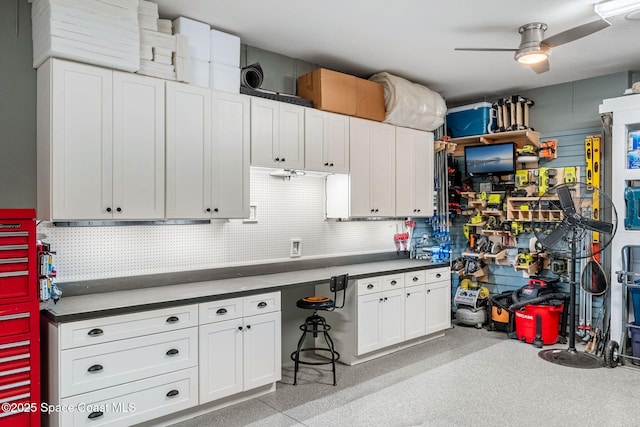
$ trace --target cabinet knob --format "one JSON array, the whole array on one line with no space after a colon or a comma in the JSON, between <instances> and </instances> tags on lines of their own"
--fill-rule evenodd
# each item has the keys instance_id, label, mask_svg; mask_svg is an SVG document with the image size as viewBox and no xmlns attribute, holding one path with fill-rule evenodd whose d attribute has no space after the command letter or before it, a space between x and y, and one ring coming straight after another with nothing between
<instances>
[{"instance_id":1,"label":"cabinet knob","mask_svg":"<svg viewBox=\"0 0 640 427\"><path fill-rule=\"evenodd\" d=\"M166 319L166 323L171 324L179 322L179 317L175 316L171 316Z\"/></svg>"},{"instance_id":2,"label":"cabinet knob","mask_svg":"<svg viewBox=\"0 0 640 427\"><path fill-rule=\"evenodd\" d=\"M330 163L329 166L332 167L335 165L332 163Z\"/></svg>"},{"instance_id":3,"label":"cabinet knob","mask_svg":"<svg viewBox=\"0 0 640 427\"><path fill-rule=\"evenodd\" d=\"M284 157L279 161L284 162L285 162L285 158Z\"/></svg>"},{"instance_id":4,"label":"cabinet knob","mask_svg":"<svg viewBox=\"0 0 640 427\"><path fill-rule=\"evenodd\" d=\"M412 278L413 279L411 280L415 282L419 280L417 276L415 276Z\"/></svg>"},{"instance_id":5,"label":"cabinet knob","mask_svg":"<svg viewBox=\"0 0 640 427\"><path fill-rule=\"evenodd\" d=\"M243 330L243 328L244 327L240 326L239 325L238 330L242 331L240 330Z\"/></svg>"},{"instance_id":6,"label":"cabinet knob","mask_svg":"<svg viewBox=\"0 0 640 427\"><path fill-rule=\"evenodd\" d=\"M371 214L372 213L376 211L373 209L370 210Z\"/></svg>"},{"instance_id":7,"label":"cabinet knob","mask_svg":"<svg viewBox=\"0 0 640 427\"><path fill-rule=\"evenodd\" d=\"M170 391L166 394L166 396L171 398L179 395L179 391L174 389Z\"/></svg>"},{"instance_id":8,"label":"cabinet knob","mask_svg":"<svg viewBox=\"0 0 640 427\"><path fill-rule=\"evenodd\" d=\"M427 289L427 294L430 293L431 290L429 289Z\"/></svg>"},{"instance_id":9,"label":"cabinet knob","mask_svg":"<svg viewBox=\"0 0 640 427\"><path fill-rule=\"evenodd\" d=\"M420 211L421 213L421 209L417 209L418 214Z\"/></svg>"},{"instance_id":10,"label":"cabinet knob","mask_svg":"<svg viewBox=\"0 0 640 427\"><path fill-rule=\"evenodd\" d=\"M251 325L247 325L246 328L249 329L251 328Z\"/></svg>"},{"instance_id":11,"label":"cabinet knob","mask_svg":"<svg viewBox=\"0 0 640 427\"><path fill-rule=\"evenodd\" d=\"M397 283L397 281L393 280L389 283L392 285L396 285Z\"/></svg>"},{"instance_id":12,"label":"cabinet knob","mask_svg":"<svg viewBox=\"0 0 640 427\"><path fill-rule=\"evenodd\" d=\"M215 213L219 212L219 209L218 208L214 208L214 212L217 212Z\"/></svg>"},{"instance_id":13,"label":"cabinet knob","mask_svg":"<svg viewBox=\"0 0 640 427\"><path fill-rule=\"evenodd\" d=\"M280 158L278 157L274 159L276 160L274 161L279 162L280 160Z\"/></svg>"},{"instance_id":14,"label":"cabinet knob","mask_svg":"<svg viewBox=\"0 0 640 427\"><path fill-rule=\"evenodd\" d=\"M206 208L206 210L205 211L209 213L210 211L211 213L211 208Z\"/></svg>"},{"instance_id":15,"label":"cabinet knob","mask_svg":"<svg viewBox=\"0 0 640 427\"><path fill-rule=\"evenodd\" d=\"M436 275L436 278L440 278L441 276L440 272L439 274L438 272Z\"/></svg>"},{"instance_id":16,"label":"cabinet knob","mask_svg":"<svg viewBox=\"0 0 640 427\"><path fill-rule=\"evenodd\" d=\"M91 373L97 373L103 371L103 366L99 364L95 364L95 365L90 366L87 371Z\"/></svg>"},{"instance_id":17,"label":"cabinet knob","mask_svg":"<svg viewBox=\"0 0 640 427\"><path fill-rule=\"evenodd\" d=\"M166 354L168 356L175 356L179 354L179 350L174 348L167 351Z\"/></svg>"},{"instance_id":18,"label":"cabinet knob","mask_svg":"<svg viewBox=\"0 0 640 427\"><path fill-rule=\"evenodd\" d=\"M383 298L380 298L379 301L379 303L383 302Z\"/></svg>"},{"instance_id":19,"label":"cabinet knob","mask_svg":"<svg viewBox=\"0 0 640 427\"><path fill-rule=\"evenodd\" d=\"M106 210L108 213L112 212L112 209L109 207L107 207Z\"/></svg>"},{"instance_id":20,"label":"cabinet knob","mask_svg":"<svg viewBox=\"0 0 640 427\"><path fill-rule=\"evenodd\" d=\"M412 294L409 293L407 293L406 296L408 297Z\"/></svg>"},{"instance_id":21,"label":"cabinet knob","mask_svg":"<svg viewBox=\"0 0 640 427\"><path fill-rule=\"evenodd\" d=\"M386 301L389 299L386 297L383 298L385 302Z\"/></svg>"},{"instance_id":22,"label":"cabinet knob","mask_svg":"<svg viewBox=\"0 0 640 427\"><path fill-rule=\"evenodd\" d=\"M91 412L88 416L88 419L93 420L101 417L105 414L101 411L93 411L95 412Z\"/></svg>"},{"instance_id":23,"label":"cabinet knob","mask_svg":"<svg viewBox=\"0 0 640 427\"><path fill-rule=\"evenodd\" d=\"M116 210L117 212L121 212L123 210L119 207L117 207Z\"/></svg>"},{"instance_id":24,"label":"cabinet knob","mask_svg":"<svg viewBox=\"0 0 640 427\"><path fill-rule=\"evenodd\" d=\"M104 332L103 331L102 329L96 328L91 330L87 333L87 334L92 337L95 337L102 336Z\"/></svg>"},{"instance_id":25,"label":"cabinet knob","mask_svg":"<svg viewBox=\"0 0 640 427\"><path fill-rule=\"evenodd\" d=\"M379 210L377 209L373 210L377 213Z\"/></svg>"},{"instance_id":26,"label":"cabinet knob","mask_svg":"<svg viewBox=\"0 0 640 427\"><path fill-rule=\"evenodd\" d=\"M324 163L324 165L325 167L329 166L329 163Z\"/></svg>"}]
</instances>

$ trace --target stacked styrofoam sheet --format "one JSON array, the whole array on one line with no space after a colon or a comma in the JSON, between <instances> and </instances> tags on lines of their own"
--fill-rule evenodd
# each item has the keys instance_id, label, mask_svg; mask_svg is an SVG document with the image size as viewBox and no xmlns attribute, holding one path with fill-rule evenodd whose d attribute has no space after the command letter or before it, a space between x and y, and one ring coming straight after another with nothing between
<instances>
[{"instance_id":1,"label":"stacked styrofoam sheet","mask_svg":"<svg viewBox=\"0 0 640 427\"><path fill-rule=\"evenodd\" d=\"M210 55L209 78L209 87L216 90L238 93L240 86L240 37L214 29L210 30Z\"/></svg>"},{"instance_id":2,"label":"stacked styrofoam sheet","mask_svg":"<svg viewBox=\"0 0 640 427\"><path fill-rule=\"evenodd\" d=\"M153 31L158 31L158 27L157 22L159 18L158 9L158 5L150 1L146 1L140 0L138 4L138 21L140 29L145 29Z\"/></svg>"},{"instance_id":3,"label":"stacked styrofoam sheet","mask_svg":"<svg viewBox=\"0 0 640 427\"><path fill-rule=\"evenodd\" d=\"M32 9L33 67L38 68L48 57L58 57L128 71L136 71L139 67L140 35L138 25L138 0L33 0Z\"/></svg>"},{"instance_id":4,"label":"stacked styrofoam sheet","mask_svg":"<svg viewBox=\"0 0 640 427\"><path fill-rule=\"evenodd\" d=\"M188 70L189 76L187 81L191 84L204 87L209 87L210 34L210 25L184 17L178 17L173 22L173 30L174 34L188 37L188 59L184 67Z\"/></svg>"}]
</instances>

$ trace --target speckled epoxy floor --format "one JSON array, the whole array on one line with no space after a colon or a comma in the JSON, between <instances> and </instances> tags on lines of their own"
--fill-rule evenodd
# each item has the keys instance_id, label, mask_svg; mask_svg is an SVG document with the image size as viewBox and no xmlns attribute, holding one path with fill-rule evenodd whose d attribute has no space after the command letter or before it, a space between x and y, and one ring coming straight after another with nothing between
<instances>
[{"instance_id":1,"label":"speckled epoxy floor","mask_svg":"<svg viewBox=\"0 0 640 427\"><path fill-rule=\"evenodd\" d=\"M338 386L332 386L330 369L305 366L299 374L297 387L292 385L292 365L283 366L283 377L276 392L173 425L177 427L216 426L311 426L315 427L340 426L552 426L640 426L640 369L626 367L590 369L579 369L559 366L542 360L534 346L509 339L502 333L459 326L448 331L445 337L352 367L340 365L338 369ZM578 351L584 347L578 342Z\"/></svg>"}]
</instances>

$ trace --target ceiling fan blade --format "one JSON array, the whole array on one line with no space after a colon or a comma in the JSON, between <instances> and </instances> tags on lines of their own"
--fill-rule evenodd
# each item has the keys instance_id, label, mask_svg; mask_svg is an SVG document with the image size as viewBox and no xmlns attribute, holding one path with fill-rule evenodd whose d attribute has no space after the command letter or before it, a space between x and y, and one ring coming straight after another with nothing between
<instances>
[{"instance_id":1,"label":"ceiling fan blade","mask_svg":"<svg viewBox=\"0 0 640 427\"><path fill-rule=\"evenodd\" d=\"M559 199L560 205L565 215L566 216L570 216L576 213L576 211L571 194L569 188L565 185L559 185L556 191Z\"/></svg>"},{"instance_id":2,"label":"ceiling fan blade","mask_svg":"<svg viewBox=\"0 0 640 427\"><path fill-rule=\"evenodd\" d=\"M538 74L540 74L549 71L550 67L548 58L542 62L536 64L532 64L530 67Z\"/></svg>"},{"instance_id":3,"label":"ceiling fan blade","mask_svg":"<svg viewBox=\"0 0 640 427\"><path fill-rule=\"evenodd\" d=\"M553 246L569 231L570 227L568 223L563 221L560 225L555 228L548 236L541 241L544 248L548 248L553 251Z\"/></svg>"},{"instance_id":4,"label":"ceiling fan blade","mask_svg":"<svg viewBox=\"0 0 640 427\"><path fill-rule=\"evenodd\" d=\"M502 48L454 48L454 50L461 51L495 51L514 52L518 50L516 49Z\"/></svg>"},{"instance_id":5,"label":"ceiling fan blade","mask_svg":"<svg viewBox=\"0 0 640 427\"><path fill-rule=\"evenodd\" d=\"M611 24L605 20L603 19L581 25L557 34L541 41L541 43L552 48L564 44L574 41L594 33L610 26Z\"/></svg>"},{"instance_id":6,"label":"ceiling fan blade","mask_svg":"<svg viewBox=\"0 0 640 427\"><path fill-rule=\"evenodd\" d=\"M596 220L585 218L583 218L580 223L581 223L583 227L587 229L592 231L604 233L609 234L613 231L613 224L607 222Z\"/></svg>"}]
</instances>

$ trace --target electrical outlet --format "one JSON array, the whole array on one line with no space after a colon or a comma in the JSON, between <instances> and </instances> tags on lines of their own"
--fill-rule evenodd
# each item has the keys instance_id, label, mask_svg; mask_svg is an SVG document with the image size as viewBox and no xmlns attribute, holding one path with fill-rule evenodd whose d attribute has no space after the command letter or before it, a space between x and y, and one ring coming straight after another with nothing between
<instances>
[{"instance_id":1,"label":"electrical outlet","mask_svg":"<svg viewBox=\"0 0 640 427\"><path fill-rule=\"evenodd\" d=\"M299 238L292 238L290 242L290 257L300 257L301 255L301 239Z\"/></svg>"}]
</instances>

